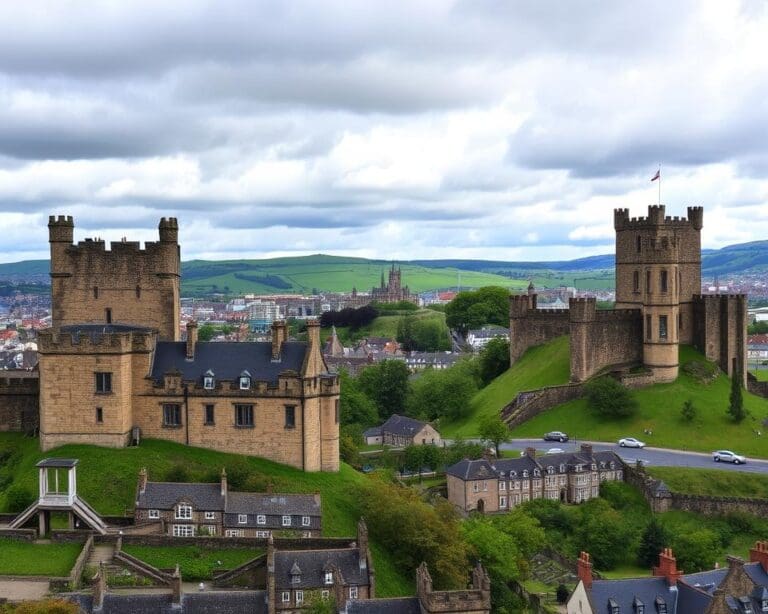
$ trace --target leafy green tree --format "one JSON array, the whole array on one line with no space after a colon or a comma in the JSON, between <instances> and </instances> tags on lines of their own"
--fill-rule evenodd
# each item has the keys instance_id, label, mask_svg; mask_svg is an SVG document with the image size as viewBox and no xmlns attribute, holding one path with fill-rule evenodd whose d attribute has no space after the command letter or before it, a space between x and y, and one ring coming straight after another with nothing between
<instances>
[{"instance_id":1,"label":"leafy green tree","mask_svg":"<svg viewBox=\"0 0 768 614\"><path fill-rule=\"evenodd\" d=\"M377 406L361 389L357 380L349 376L344 370L340 372L340 397L339 401L340 417L340 422L342 426L355 424L365 428L375 425L380 422Z\"/></svg>"},{"instance_id":2,"label":"leafy green tree","mask_svg":"<svg viewBox=\"0 0 768 614\"><path fill-rule=\"evenodd\" d=\"M424 466L425 452L427 446L417 445L408 445L403 451L402 455L404 468L410 471L415 472L420 470L420 468Z\"/></svg>"},{"instance_id":3,"label":"leafy green tree","mask_svg":"<svg viewBox=\"0 0 768 614\"><path fill-rule=\"evenodd\" d=\"M746 411L743 404L742 385L742 380L740 372L738 370L734 370L731 381L731 388L728 411L727 413L730 415L734 422L739 423L746 417Z\"/></svg>"},{"instance_id":4,"label":"leafy green tree","mask_svg":"<svg viewBox=\"0 0 768 614\"><path fill-rule=\"evenodd\" d=\"M691 399L687 399L684 403L681 408L681 416L683 420L690 423L696 418L697 414L697 409L694 405Z\"/></svg>"},{"instance_id":5,"label":"leafy green tree","mask_svg":"<svg viewBox=\"0 0 768 614\"><path fill-rule=\"evenodd\" d=\"M650 568L658 563L658 555L664 548L669 547L669 536L667 532L654 516L652 516L641 536L638 551L638 561L641 566Z\"/></svg>"},{"instance_id":6,"label":"leafy green tree","mask_svg":"<svg viewBox=\"0 0 768 614\"><path fill-rule=\"evenodd\" d=\"M718 535L710 529L701 529L692 532L684 531L677 533L672 540L672 545L677 561L678 567L690 573L712 568L720 553L720 543Z\"/></svg>"},{"instance_id":7,"label":"leafy green tree","mask_svg":"<svg viewBox=\"0 0 768 614\"><path fill-rule=\"evenodd\" d=\"M505 534L513 538L523 558L528 561L546 545L546 534L539 521L532 515L518 506L506 514L493 519Z\"/></svg>"},{"instance_id":8,"label":"leafy green tree","mask_svg":"<svg viewBox=\"0 0 768 614\"><path fill-rule=\"evenodd\" d=\"M510 368L510 349L508 339L498 337L490 340L480 353L479 360L479 372L483 385L486 385Z\"/></svg>"},{"instance_id":9,"label":"leafy green tree","mask_svg":"<svg viewBox=\"0 0 768 614\"><path fill-rule=\"evenodd\" d=\"M422 351L427 352L446 351L451 349L451 343L448 329L441 319L433 318L417 318L411 314L398 319L397 338L405 351Z\"/></svg>"},{"instance_id":10,"label":"leafy green tree","mask_svg":"<svg viewBox=\"0 0 768 614\"><path fill-rule=\"evenodd\" d=\"M455 420L464 416L469 412L471 399L477 390L476 384L470 372L466 369L455 366L449 369L439 370L429 368L422 372L419 377L412 382L407 404L409 415L422 417L427 420L442 418L449 420Z\"/></svg>"},{"instance_id":11,"label":"leafy green tree","mask_svg":"<svg viewBox=\"0 0 768 614\"><path fill-rule=\"evenodd\" d=\"M398 360L385 360L379 363L365 368L357 378L359 389L376 404L380 420L385 420L395 413L400 414L405 413L406 403L409 390L409 371L404 361Z\"/></svg>"},{"instance_id":12,"label":"leafy green tree","mask_svg":"<svg viewBox=\"0 0 768 614\"><path fill-rule=\"evenodd\" d=\"M374 478L366 481L360 486L359 497L362 512L366 520L371 537L389 551L396 565L408 575L413 574L420 563L426 561L437 589L463 588L466 584L470 549L462 534L460 523L456 511L448 501L439 499L432 505L424 501L415 489L397 486L381 479Z\"/></svg>"},{"instance_id":13,"label":"leafy green tree","mask_svg":"<svg viewBox=\"0 0 768 614\"><path fill-rule=\"evenodd\" d=\"M360 465L360 456L358 447L355 441L351 435L347 433L341 433L339 440L339 453L341 460L351 465L356 466Z\"/></svg>"},{"instance_id":14,"label":"leafy green tree","mask_svg":"<svg viewBox=\"0 0 768 614\"><path fill-rule=\"evenodd\" d=\"M472 442L467 442L458 438L449 446L443 448L444 462L445 466L450 466L460 461L465 458L472 460L481 459L484 454L484 446L478 443Z\"/></svg>"},{"instance_id":15,"label":"leafy green tree","mask_svg":"<svg viewBox=\"0 0 768 614\"><path fill-rule=\"evenodd\" d=\"M624 559L626 546L630 536L630 529L621 513L615 510L603 499L596 498L583 503L580 508L581 516L580 522L575 531L576 544L579 550L584 550L591 554L597 567L608 570L612 569Z\"/></svg>"},{"instance_id":16,"label":"leafy green tree","mask_svg":"<svg viewBox=\"0 0 768 614\"><path fill-rule=\"evenodd\" d=\"M409 315L398 318L396 340L400 343L403 350L406 351L414 351L414 340L413 329L416 319L413 315Z\"/></svg>"},{"instance_id":17,"label":"leafy green tree","mask_svg":"<svg viewBox=\"0 0 768 614\"><path fill-rule=\"evenodd\" d=\"M324 599L316 594L302 610L306 614L336 614L337 611L334 599Z\"/></svg>"},{"instance_id":18,"label":"leafy green tree","mask_svg":"<svg viewBox=\"0 0 768 614\"><path fill-rule=\"evenodd\" d=\"M609 376L605 376L588 382L585 386L586 396L589 407L605 418L620 418L633 415L638 410L638 404L632 392L615 379Z\"/></svg>"},{"instance_id":19,"label":"leafy green tree","mask_svg":"<svg viewBox=\"0 0 768 614\"><path fill-rule=\"evenodd\" d=\"M493 445L495 450L496 458L500 458L500 444L504 443L510 440L511 436L509 428L501 419L499 415L491 415L483 419L479 426L479 434L481 439L488 445Z\"/></svg>"},{"instance_id":20,"label":"leafy green tree","mask_svg":"<svg viewBox=\"0 0 768 614\"><path fill-rule=\"evenodd\" d=\"M495 324L501 326L509 326L509 291L505 288L489 286L474 291L460 292L451 302L446 305L446 323L452 329L459 331L462 335L466 335L467 331L489 324Z\"/></svg>"},{"instance_id":21,"label":"leafy green tree","mask_svg":"<svg viewBox=\"0 0 768 614\"><path fill-rule=\"evenodd\" d=\"M768 320L761 320L763 321L758 321L748 326L748 335L764 334L768 333Z\"/></svg>"},{"instance_id":22,"label":"leafy green tree","mask_svg":"<svg viewBox=\"0 0 768 614\"><path fill-rule=\"evenodd\" d=\"M204 324L198 328L198 340L202 342L207 342L211 340L216 333L216 329L212 325L208 324Z\"/></svg>"}]
</instances>

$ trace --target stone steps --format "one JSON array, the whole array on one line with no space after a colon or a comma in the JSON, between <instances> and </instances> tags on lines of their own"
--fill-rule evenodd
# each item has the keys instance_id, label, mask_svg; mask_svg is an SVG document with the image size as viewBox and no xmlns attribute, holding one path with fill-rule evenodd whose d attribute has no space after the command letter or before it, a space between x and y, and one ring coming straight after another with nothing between
<instances>
[{"instance_id":1,"label":"stone steps","mask_svg":"<svg viewBox=\"0 0 768 614\"><path fill-rule=\"evenodd\" d=\"M100 562L102 562L106 565L111 564L114 556L114 546L110 544L99 544L94 546L86 565L96 568L98 567Z\"/></svg>"}]
</instances>

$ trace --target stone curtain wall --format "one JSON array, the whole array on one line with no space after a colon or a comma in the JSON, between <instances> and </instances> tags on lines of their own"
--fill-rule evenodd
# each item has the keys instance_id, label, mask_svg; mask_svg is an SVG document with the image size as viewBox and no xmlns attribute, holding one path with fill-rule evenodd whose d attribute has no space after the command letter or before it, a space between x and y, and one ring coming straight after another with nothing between
<instances>
[{"instance_id":1,"label":"stone curtain wall","mask_svg":"<svg viewBox=\"0 0 768 614\"><path fill-rule=\"evenodd\" d=\"M555 406L584 396L584 388L582 384L566 384L566 385L547 387L529 391L523 391L518 394L513 401L501 410L501 416L510 428L517 426L542 412Z\"/></svg>"},{"instance_id":2,"label":"stone curtain wall","mask_svg":"<svg viewBox=\"0 0 768 614\"><path fill-rule=\"evenodd\" d=\"M746 338L747 314L747 295L695 295L693 301L694 322L693 339L694 346L705 354L708 359L716 363L723 371L731 377L735 363L744 378L744 384L747 385Z\"/></svg>"},{"instance_id":3,"label":"stone curtain wall","mask_svg":"<svg viewBox=\"0 0 768 614\"><path fill-rule=\"evenodd\" d=\"M759 396L766 397L768 398L768 382L758 381L756 377L752 374L748 372L747 379L747 387L748 391Z\"/></svg>"},{"instance_id":4,"label":"stone curtain wall","mask_svg":"<svg viewBox=\"0 0 768 614\"><path fill-rule=\"evenodd\" d=\"M569 334L570 328L568 310L541 310L536 308L536 295L511 295L510 300L510 361L513 365L529 348L539 345L557 337Z\"/></svg>"},{"instance_id":5,"label":"stone curtain wall","mask_svg":"<svg viewBox=\"0 0 768 614\"><path fill-rule=\"evenodd\" d=\"M0 379L0 432L20 432L31 434L36 433L39 428L39 378L35 372L24 371L14 372L10 371L4 373Z\"/></svg>"}]
</instances>

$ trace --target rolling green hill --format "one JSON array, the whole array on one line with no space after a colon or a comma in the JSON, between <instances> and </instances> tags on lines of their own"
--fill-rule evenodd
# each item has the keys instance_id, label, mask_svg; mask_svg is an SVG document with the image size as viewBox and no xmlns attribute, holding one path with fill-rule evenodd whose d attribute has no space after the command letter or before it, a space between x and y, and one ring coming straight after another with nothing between
<instances>
[{"instance_id":1,"label":"rolling green hill","mask_svg":"<svg viewBox=\"0 0 768 614\"><path fill-rule=\"evenodd\" d=\"M340 341L344 344L348 344L361 339L369 337L386 337L394 339L397 337L397 327L402 315L386 315L377 317L368 325L353 331L346 327L336 327ZM445 314L441 312L428 309L423 309L407 314L419 320L433 319L445 322ZM321 329L321 340L324 342L331 333L331 328Z\"/></svg>"},{"instance_id":2,"label":"rolling green hill","mask_svg":"<svg viewBox=\"0 0 768 614\"><path fill-rule=\"evenodd\" d=\"M21 486L33 493L37 492L37 470L34 464L44 457L78 458L78 493L102 515L120 515L133 505L138 472L143 466L148 468L150 480L164 480L171 469L182 467L188 472L190 481L217 481L222 467L226 467L231 481L234 472L248 475L246 483L259 490L265 489L268 483L272 483L275 492L318 492L322 495L323 518L323 534L327 536L349 536L355 534L360 508L356 495L358 486L370 478L342 463L340 473L308 473L259 458L228 454L157 440L144 439L140 447L114 449L83 445L67 445L44 453L38 450L38 440L11 433L0 433L0 511L7 511L6 493L12 486ZM414 594L414 580L410 570L400 570L380 544L372 543L375 564L378 595L393 596Z\"/></svg>"},{"instance_id":3,"label":"rolling green hill","mask_svg":"<svg viewBox=\"0 0 768 614\"><path fill-rule=\"evenodd\" d=\"M640 409L635 416L624 419L604 420L589 410L584 399L569 402L551 409L512 430L514 438L540 437L550 430L563 430L575 439L615 441L622 437L633 436L645 441L648 445L707 452L720 448L730 448L744 454L759 457L768 457L768 430L761 423L768 415L768 400L744 391L744 403L751 415L740 424L734 424L726 414L730 391L730 380L721 373L713 383L704 384L682 371L676 382L635 390ZM567 383L569 375L568 339L563 337L528 350L520 360L472 399L472 412L466 421L442 426L441 433L447 437L475 437L480 418L497 412L519 392L543 386ZM680 407L689 398L698 410L697 418L691 423L684 422L680 415ZM680 350L680 366L694 360L704 360L703 356L691 347L683 346ZM653 435L644 435L645 429L650 429Z\"/></svg>"}]
</instances>

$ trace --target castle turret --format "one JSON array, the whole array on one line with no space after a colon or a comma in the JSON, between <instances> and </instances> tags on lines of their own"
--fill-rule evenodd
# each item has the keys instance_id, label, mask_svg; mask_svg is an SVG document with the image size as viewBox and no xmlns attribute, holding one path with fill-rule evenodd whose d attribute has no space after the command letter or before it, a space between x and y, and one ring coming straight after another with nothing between
<instances>
[{"instance_id":1,"label":"castle turret","mask_svg":"<svg viewBox=\"0 0 768 614\"><path fill-rule=\"evenodd\" d=\"M160 242L165 243L178 243L178 223L177 218L172 217L168 218L162 217L158 226Z\"/></svg>"}]
</instances>

